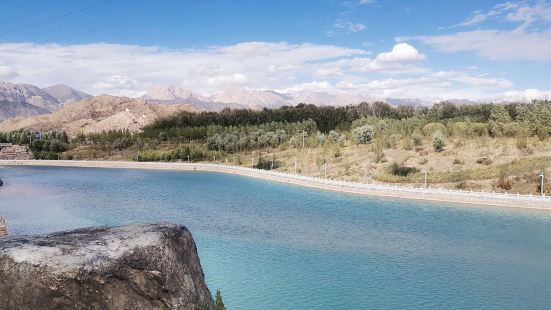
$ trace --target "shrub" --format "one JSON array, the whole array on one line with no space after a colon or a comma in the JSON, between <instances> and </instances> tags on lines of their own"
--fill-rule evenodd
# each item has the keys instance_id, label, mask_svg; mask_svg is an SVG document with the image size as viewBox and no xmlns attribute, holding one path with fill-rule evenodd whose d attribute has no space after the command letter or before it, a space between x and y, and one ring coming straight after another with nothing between
<instances>
[{"instance_id":1,"label":"shrub","mask_svg":"<svg viewBox=\"0 0 551 310\"><path fill-rule=\"evenodd\" d=\"M465 180L461 180L463 181L458 182L455 187L458 189L466 189L468 184L467 183Z\"/></svg>"},{"instance_id":2,"label":"shrub","mask_svg":"<svg viewBox=\"0 0 551 310\"><path fill-rule=\"evenodd\" d=\"M114 142L114 148L120 150L118 151L125 149L131 145L131 140L123 137L124 138L117 138Z\"/></svg>"},{"instance_id":3,"label":"shrub","mask_svg":"<svg viewBox=\"0 0 551 310\"><path fill-rule=\"evenodd\" d=\"M453 164L456 165L463 165L464 163L464 161L460 159L456 159L458 158L454 159Z\"/></svg>"},{"instance_id":4,"label":"shrub","mask_svg":"<svg viewBox=\"0 0 551 310\"><path fill-rule=\"evenodd\" d=\"M352 130L352 136L354 140L355 143L360 144L367 144L371 142L373 137L373 127L369 125L363 125Z\"/></svg>"},{"instance_id":5,"label":"shrub","mask_svg":"<svg viewBox=\"0 0 551 310\"><path fill-rule=\"evenodd\" d=\"M421 146L423 143L423 136L417 132L415 132L412 137L413 141L413 144L417 147Z\"/></svg>"},{"instance_id":6,"label":"shrub","mask_svg":"<svg viewBox=\"0 0 551 310\"><path fill-rule=\"evenodd\" d=\"M375 140L374 146L373 147L373 151L375 154L375 162L379 162L384 161L385 156L384 153L384 149L385 141L384 136L380 135L378 135Z\"/></svg>"},{"instance_id":7,"label":"shrub","mask_svg":"<svg viewBox=\"0 0 551 310\"><path fill-rule=\"evenodd\" d=\"M493 162L490 158L484 157L478 159L477 158L476 163L485 165L487 166L493 163Z\"/></svg>"},{"instance_id":8,"label":"shrub","mask_svg":"<svg viewBox=\"0 0 551 310\"><path fill-rule=\"evenodd\" d=\"M446 142L444 136L440 130L438 130L433 134L432 139L433 148L438 152L441 152L444 148L446 144Z\"/></svg>"},{"instance_id":9,"label":"shrub","mask_svg":"<svg viewBox=\"0 0 551 310\"><path fill-rule=\"evenodd\" d=\"M429 136L433 135L438 131L440 131L442 135L447 132L446 126L445 126L441 123L429 123L423 127L423 134L424 132L425 136Z\"/></svg>"},{"instance_id":10,"label":"shrub","mask_svg":"<svg viewBox=\"0 0 551 310\"><path fill-rule=\"evenodd\" d=\"M405 150L412 150L413 148L413 146L412 139L408 137L406 137L403 141L403 145L402 145Z\"/></svg>"},{"instance_id":11,"label":"shrub","mask_svg":"<svg viewBox=\"0 0 551 310\"><path fill-rule=\"evenodd\" d=\"M404 177L410 175L410 174L419 172L418 168L405 166L403 165L399 165L398 163L394 162L389 166L389 172L394 175L398 176L402 176Z\"/></svg>"},{"instance_id":12,"label":"shrub","mask_svg":"<svg viewBox=\"0 0 551 310\"><path fill-rule=\"evenodd\" d=\"M326 135L320 132L318 132L316 136L316 141L317 145L322 146L325 144L326 139Z\"/></svg>"},{"instance_id":13,"label":"shrub","mask_svg":"<svg viewBox=\"0 0 551 310\"><path fill-rule=\"evenodd\" d=\"M339 135L335 130L331 130L328 135L330 139L334 142L337 142L339 139Z\"/></svg>"},{"instance_id":14,"label":"shrub","mask_svg":"<svg viewBox=\"0 0 551 310\"><path fill-rule=\"evenodd\" d=\"M512 181L510 177L506 175L507 174L503 171L501 171L500 175L497 182L496 187L506 190L510 190L512 187Z\"/></svg>"},{"instance_id":15,"label":"shrub","mask_svg":"<svg viewBox=\"0 0 551 310\"><path fill-rule=\"evenodd\" d=\"M280 163L274 159L273 162L273 168L272 165L272 160L267 159L262 157L260 157L258 162L254 167L258 169L269 170L276 169L280 167Z\"/></svg>"}]
</instances>

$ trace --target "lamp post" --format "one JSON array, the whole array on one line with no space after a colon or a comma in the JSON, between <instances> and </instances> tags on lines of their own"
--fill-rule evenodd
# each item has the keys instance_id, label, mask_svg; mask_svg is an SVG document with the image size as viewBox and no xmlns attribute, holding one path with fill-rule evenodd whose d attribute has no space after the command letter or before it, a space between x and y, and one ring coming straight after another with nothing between
<instances>
[{"instance_id":1,"label":"lamp post","mask_svg":"<svg viewBox=\"0 0 551 310\"><path fill-rule=\"evenodd\" d=\"M540 191L540 195L543 196L544 196L544 172L543 169L539 175L540 179L541 177Z\"/></svg>"},{"instance_id":2,"label":"lamp post","mask_svg":"<svg viewBox=\"0 0 551 310\"><path fill-rule=\"evenodd\" d=\"M425 170L421 172L424 174L424 185L425 189L428 188L427 179L427 173L428 175L427 171L426 172Z\"/></svg>"}]
</instances>

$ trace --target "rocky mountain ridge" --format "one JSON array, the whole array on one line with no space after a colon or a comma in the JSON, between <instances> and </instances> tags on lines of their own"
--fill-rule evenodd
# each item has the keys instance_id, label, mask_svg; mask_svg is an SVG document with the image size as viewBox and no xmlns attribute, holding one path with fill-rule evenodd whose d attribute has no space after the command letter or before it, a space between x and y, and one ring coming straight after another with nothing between
<instances>
[{"instance_id":1,"label":"rocky mountain ridge","mask_svg":"<svg viewBox=\"0 0 551 310\"><path fill-rule=\"evenodd\" d=\"M170 105L149 103L144 100L106 95L101 95L77 102L67 103L52 113L25 118L15 118L6 120L0 124L0 131L9 132L20 130L35 130L42 131L63 130L73 137L79 133L98 133L111 130L128 130L135 133L158 118L168 116L179 111L198 111L188 104Z\"/></svg>"},{"instance_id":2,"label":"rocky mountain ridge","mask_svg":"<svg viewBox=\"0 0 551 310\"><path fill-rule=\"evenodd\" d=\"M78 101L92 96L85 93L69 87L65 85L56 85L42 89L36 86L27 84L15 84L8 82L0 82L0 121L11 118L20 117L27 117L51 113L59 108L66 103Z\"/></svg>"}]
</instances>

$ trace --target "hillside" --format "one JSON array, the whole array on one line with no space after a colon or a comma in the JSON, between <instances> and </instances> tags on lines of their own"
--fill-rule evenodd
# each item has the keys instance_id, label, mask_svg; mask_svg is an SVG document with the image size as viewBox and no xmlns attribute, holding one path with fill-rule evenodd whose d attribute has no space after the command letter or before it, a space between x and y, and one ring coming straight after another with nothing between
<instances>
[{"instance_id":1,"label":"hillside","mask_svg":"<svg viewBox=\"0 0 551 310\"><path fill-rule=\"evenodd\" d=\"M64 104L74 102L80 101L92 97L91 95L65 85L59 84L60 85L55 85L44 88L42 90L51 96L55 98L60 104Z\"/></svg>"},{"instance_id":2,"label":"hillside","mask_svg":"<svg viewBox=\"0 0 551 310\"><path fill-rule=\"evenodd\" d=\"M25 118L10 119L0 123L0 131L7 132L24 129L45 131L60 130L66 131L69 135L73 136L79 133L91 133L112 130L118 130L127 129L133 132L139 131L144 126L150 123L160 117L165 117L178 111L193 111L197 110L188 105L168 105L149 103L139 99L135 99L105 95L101 95L78 102L66 104L52 114L42 115Z\"/></svg>"}]
</instances>

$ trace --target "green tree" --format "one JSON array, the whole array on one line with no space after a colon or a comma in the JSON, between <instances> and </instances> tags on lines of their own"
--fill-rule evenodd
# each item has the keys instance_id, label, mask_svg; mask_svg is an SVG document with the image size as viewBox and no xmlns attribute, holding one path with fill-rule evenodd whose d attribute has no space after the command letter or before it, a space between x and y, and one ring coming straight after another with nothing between
<instances>
[{"instance_id":1,"label":"green tree","mask_svg":"<svg viewBox=\"0 0 551 310\"><path fill-rule=\"evenodd\" d=\"M373 127L369 125L363 125L352 130L352 136L356 144L367 144L371 142L372 141L374 130L373 132Z\"/></svg>"},{"instance_id":2,"label":"green tree","mask_svg":"<svg viewBox=\"0 0 551 310\"><path fill-rule=\"evenodd\" d=\"M220 290L217 290L215 297L214 305L213 310L226 310L226 308L222 299L222 296Z\"/></svg>"},{"instance_id":3,"label":"green tree","mask_svg":"<svg viewBox=\"0 0 551 310\"><path fill-rule=\"evenodd\" d=\"M443 150L446 144L446 142L443 133L439 130L438 130L433 134L432 139L432 143L435 150L435 151L440 152Z\"/></svg>"},{"instance_id":4,"label":"green tree","mask_svg":"<svg viewBox=\"0 0 551 310\"><path fill-rule=\"evenodd\" d=\"M490 116L490 120L499 123L507 123L511 121L511 118L508 112L503 105L495 104L493 104L491 108Z\"/></svg>"}]
</instances>

